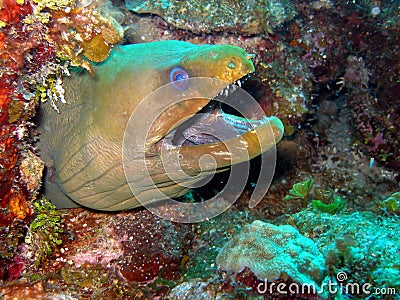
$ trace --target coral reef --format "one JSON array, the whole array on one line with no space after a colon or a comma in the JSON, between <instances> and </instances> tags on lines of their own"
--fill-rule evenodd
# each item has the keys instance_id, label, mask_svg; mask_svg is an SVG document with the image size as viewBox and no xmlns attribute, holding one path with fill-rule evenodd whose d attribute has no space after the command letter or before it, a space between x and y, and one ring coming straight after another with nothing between
<instances>
[{"instance_id":1,"label":"coral reef","mask_svg":"<svg viewBox=\"0 0 400 300\"><path fill-rule=\"evenodd\" d=\"M209 299L217 294L211 290L207 282L202 281L199 279L192 279L194 280L187 281L180 284L173 288L168 294L168 299L174 299L178 300L189 299L195 300L199 299Z\"/></svg>"},{"instance_id":2,"label":"coral reef","mask_svg":"<svg viewBox=\"0 0 400 300\"><path fill-rule=\"evenodd\" d=\"M103 61L108 57L111 47L122 39L123 35L123 31L119 24L113 17L113 15L119 16L116 12L111 12L107 6L107 2L88 1L85 5L78 6L73 9L58 11L52 15L53 24L49 30L49 35L56 43L57 55L62 58L70 60L72 64L89 68L91 67L84 59L83 61L81 54L93 62L99 62Z\"/></svg>"},{"instance_id":3,"label":"coral reef","mask_svg":"<svg viewBox=\"0 0 400 300\"><path fill-rule=\"evenodd\" d=\"M241 229L256 219L247 211L239 211L235 209L231 209L225 213L209 221L197 224L194 232L195 236L190 250L187 254L188 258L184 266L184 275L169 291L165 296L169 299L203 299L207 297L211 299L274 299L275 295L261 294L257 287L265 282L259 279L247 268L237 274L232 274L220 271L218 269L215 259L221 249L228 240L240 234ZM318 296L311 294L303 294L299 293L290 295L291 299L318 299ZM278 283L290 284L294 282L290 280L285 281L280 279L272 282L277 285Z\"/></svg>"},{"instance_id":4,"label":"coral reef","mask_svg":"<svg viewBox=\"0 0 400 300\"><path fill-rule=\"evenodd\" d=\"M26 122L34 112L35 103L34 98L26 100L23 95L18 89L19 86L17 73L22 66L23 54L35 47L37 47L40 42L34 39L25 43L22 37L28 33L23 33L21 21L24 17L32 12L32 5L29 3L19 4L12 0L2 2L0 13L1 25L2 29L0 33L0 44L1 58L0 67L2 75L0 82L0 148L2 149L0 153L0 192L1 206L0 217L0 226L9 225L14 218L23 219L27 219L32 216L32 211L29 205L29 199L34 198L36 191L31 193L27 186L27 181L21 173L20 169L23 152L27 147L21 147L28 131L29 124Z\"/></svg>"},{"instance_id":5,"label":"coral reef","mask_svg":"<svg viewBox=\"0 0 400 300\"><path fill-rule=\"evenodd\" d=\"M278 226L257 220L250 224L245 226L239 234L226 243L217 256L216 261L220 268L224 270L237 273L242 271L247 266L260 279L265 279L271 281L290 278L294 281L300 283L308 283L317 286L321 283L324 274L325 260L319 252L317 247L312 240L303 236L293 227L289 225L284 225Z\"/></svg>"},{"instance_id":6,"label":"coral reef","mask_svg":"<svg viewBox=\"0 0 400 300\"><path fill-rule=\"evenodd\" d=\"M345 72L343 79L343 86L347 88L350 100L349 103L352 106L355 125L357 129L357 135L364 150L372 157L383 164L398 170L400 166L400 146L398 138L398 133L396 129L400 125L397 118L398 114L396 107L398 104L395 99L389 99L387 103L369 91L368 87L369 83L370 72L366 66L363 57L348 56Z\"/></svg>"},{"instance_id":7,"label":"coral reef","mask_svg":"<svg viewBox=\"0 0 400 300\"><path fill-rule=\"evenodd\" d=\"M219 0L205 1L193 1L189 3L175 0L168 1L150 0L146 1L128 0L126 3L127 8L137 13L150 13L159 15L165 20L176 27L191 31L197 34L224 31L237 32L248 35L267 32L271 33L275 27L292 18L295 13L290 1L267 0L259 1L223 1Z\"/></svg>"},{"instance_id":8,"label":"coral reef","mask_svg":"<svg viewBox=\"0 0 400 300\"><path fill-rule=\"evenodd\" d=\"M257 99L267 115L276 115L282 120L285 126L285 134L290 136L295 133L298 127L304 120L310 106L311 75L306 65L300 58L298 51L287 44L282 37L275 35L258 41L257 45L253 51L256 55L257 74L254 78L250 78L245 88L251 91L255 91L254 96Z\"/></svg>"},{"instance_id":9,"label":"coral reef","mask_svg":"<svg viewBox=\"0 0 400 300\"><path fill-rule=\"evenodd\" d=\"M397 173L389 170L379 163L370 157L366 156L362 151L359 144L354 137L354 130L352 127L352 110L339 99L338 101L324 100L340 107L333 117L327 122L325 118L319 119L313 124L314 129L329 126L323 130L324 134L318 134L310 133L310 138L313 139L312 143L318 143L318 150L310 161L310 171L306 172L305 176L311 173L316 182L314 193L314 199L323 200L324 203L332 203L334 194L341 196L347 203L347 208L354 210L367 210L376 211L380 209L377 201L381 201L389 194L398 190L396 179ZM332 106L323 104L323 107ZM331 191L327 195L326 191Z\"/></svg>"},{"instance_id":10,"label":"coral reef","mask_svg":"<svg viewBox=\"0 0 400 300\"><path fill-rule=\"evenodd\" d=\"M125 10L125 1L112 1L123 9L124 17L103 1L80 1L71 7L71 1L23 0L3 0L0 9L0 200L0 297L7 299L72 298L137 299L161 298L178 299L277 299L280 295L259 295L256 288L262 281L248 268L237 274L219 271L215 259L228 238L239 241L240 231L256 219L293 226L303 235L311 239L325 261L325 279L338 283L337 273L345 271L348 283L369 282L373 287L399 290L399 169L399 98L399 5L398 1L261 1L274 6L255 6L250 10L240 8L248 2L226 1L197 2L161 1L142 1L140 5L154 3L154 7L139 7L139 1L131 2L139 14ZM103 214L77 209L60 212L61 216L45 203L34 206L43 166L31 144L36 138L31 121L39 101L50 101L56 110L63 108L63 76L68 75L68 66L75 65L91 70L90 62L106 59L110 47L122 38L122 29L115 21L124 22L123 43L175 39L201 43L238 45L254 55L255 73L242 82L244 88L256 98L268 114L275 114L284 120L287 136L279 146L276 176L267 194L256 208L248 209L253 179L232 209L212 220L194 225L170 224L142 211L113 214ZM319 295L298 294L285 297L292 299L318 299ZM331 295L338 298L362 298L367 295ZM264 14L265 23L257 22L254 13ZM253 244L264 239L259 228ZM57 233L52 242L46 238L46 232ZM273 283L290 283L293 279L285 278ZM307 183L311 175L314 181L312 189ZM293 243L299 236L290 231ZM389 300L398 295L381 295ZM192 193L202 199L201 191ZM307 274L307 280L318 281ZM252 164L257 169L257 159Z\"/></svg>"},{"instance_id":11,"label":"coral reef","mask_svg":"<svg viewBox=\"0 0 400 300\"><path fill-rule=\"evenodd\" d=\"M55 211L54 207L44 199L36 200L41 183L44 165L32 145L37 137L34 131L33 117L40 102L49 100L57 111L57 103L64 102L61 76L68 74L67 65L76 65L89 68L89 63L82 55L85 44L101 31L109 47L122 38L122 32L119 26L110 16L111 11L98 7L98 3L81 7L75 6L74 1L23 1L5 0L0 4L0 69L1 73L0 88L0 219L2 247L0 258L0 280L14 281L23 276L35 278L41 277L40 268L47 265L49 258L60 248L62 231L61 213ZM43 294L43 286L40 284L25 288L21 286L20 298L28 298ZM12 284L1 293L9 293L9 289L17 291ZM85 39L79 39L78 32L85 35ZM99 59L86 55L87 58Z\"/></svg>"},{"instance_id":12,"label":"coral reef","mask_svg":"<svg viewBox=\"0 0 400 300\"><path fill-rule=\"evenodd\" d=\"M363 212L343 213L335 215L331 215L315 211L305 210L291 216L295 225L301 233L313 239L326 260L326 265L329 274L333 279L339 271L347 273L347 282L355 282L361 284L367 281L374 287L385 288L394 288L398 291L400 287L400 279L399 232L398 220L395 218L382 218L382 216L368 212Z\"/></svg>"},{"instance_id":13,"label":"coral reef","mask_svg":"<svg viewBox=\"0 0 400 300\"><path fill-rule=\"evenodd\" d=\"M12 280L17 278L21 275L23 263L21 263L19 254L18 249L20 241L24 239L25 232L24 225L24 220L17 219L9 226L5 227L0 227L0 280Z\"/></svg>"},{"instance_id":14,"label":"coral reef","mask_svg":"<svg viewBox=\"0 0 400 300\"><path fill-rule=\"evenodd\" d=\"M295 22L288 27L287 42L291 45L299 48L302 52L302 58L312 72L315 83L313 87L315 92L314 101L314 109L318 110L319 102L329 94L330 99L338 103L342 102L339 108L347 105L351 107L350 116L355 122L349 127L354 130L353 134L359 148L377 162L395 171L399 171L398 154L399 149L398 140L394 128L398 128L399 112L399 99L396 94L400 87L398 77L400 66L398 59L399 51L399 40L398 27L392 25L398 21L398 3L392 2L384 3L377 1L359 1L346 4L340 1L315 1L310 7L299 1L295 8L304 20ZM315 132L319 137L319 142L324 143L324 130Z\"/></svg>"},{"instance_id":15,"label":"coral reef","mask_svg":"<svg viewBox=\"0 0 400 300\"><path fill-rule=\"evenodd\" d=\"M114 214L96 213L81 209L74 209L67 211L54 211L54 206L43 200L36 205L38 211L24 243L17 245L23 234L8 237L9 248L0 249L2 257L8 257L7 274L2 275L9 281L2 284L3 288L0 292L6 294L11 299L24 290L26 282L35 282L40 285L33 285L25 292L29 294L39 294L45 297L64 295L70 297L109 297L136 298L157 296L166 292L170 287L173 280L177 280L182 274L181 261L185 254L186 249L191 242L192 236L189 225L175 224L162 220L145 210L136 212ZM10 243L15 240L13 250Z\"/></svg>"},{"instance_id":16,"label":"coral reef","mask_svg":"<svg viewBox=\"0 0 400 300\"><path fill-rule=\"evenodd\" d=\"M32 215L32 209L30 201L34 200L39 189L43 166L30 147L31 140L29 135L33 126L30 120L35 114L39 100L50 100L55 108L58 100L64 102L61 75L66 72L65 64L79 65L90 69L89 63L82 58L82 54L94 61L103 61L107 56L111 45L119 41L122 37L122 31L119 25L109 14L109 10L98 7L98 2L82 7L74 7L73 1L21 1L7 0L2 2L0 9L1 30L0 35L0 43L1 57L0 67L2 75L0 82L0 146L2 150L0 156L0 196L1 200L0 225L8 225L16 218L29 220ZM107 18L102 16L102 12L107 14ZM98 47L102 42L104 47ZM63 58L63 62L56 58Z\"/></svg>"},{"instance_id":17,"label":"coral reef","mask_svg":"<svg viewBox=\"0 0 400 300\"><path fill-rule=\"evenodd\" d=\"M215 261L219 251L223 246L228 238L238 233L242 227L250 222L254 221L254 217L247 212L227 210L227 212L217 217L206 222L199 223L194 230L194 237L190 248L187 254L188 258L183 268L184 272L184 279L188 281L195 279L205 279L214 277L217 272L218 268Z\"/></svg>"},{"instance_id":18,"label":"coral reef","mask_svg":"<svg viewBox=\"0 0 400 300\"><path fill-rule=\"evenodd\" d=\"M123 244L123 250L129 254L119 261L120 271L124 278L131 282L150 282L157 278L163 278L169 280L178 279L180 272L181 260L184 255L184 248L190 243L191 235L187 225L171 223L155 216L151 213L147 211L142 211L139 218L131 214L123 214L117 225L117 231L120 235L124 234L128 236L127 240ZM145 230L140 229L145 228Z\"/></svg>"}]
</instances>

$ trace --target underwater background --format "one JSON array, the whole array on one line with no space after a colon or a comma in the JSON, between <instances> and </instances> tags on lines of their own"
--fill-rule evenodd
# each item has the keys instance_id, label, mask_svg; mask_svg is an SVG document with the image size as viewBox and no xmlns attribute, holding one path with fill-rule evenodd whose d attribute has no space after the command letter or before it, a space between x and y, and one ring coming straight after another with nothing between
<instances>
[{"instance_id":1,"label":"underwater background","mask_svg":"<svg viewBox=\"0 0 400 300\"><path fill-rule=\"evenodd\" d=\"M400 1L351 1L205 0L179 1L154 0L144 1L2 0L0 6L0 298L5 299L400 299L400 61ZM161 40L180 40L198 44L228 44L237 46L254 55L255 72L242 81L242 87L256 99L267 115L280 117L285 127L285 136L278 145L275 175L268 192L257 206L250 209L248 203L256 182L259 161L254 158L245 191L230 209L215 218L195 224L176 223L161 219L145 209L111 213L101 213L82 208L58 210L41 194L44 166L36 146L40 137L35 116L45 102L61 112L65 102L63 80L73 69L81 68L91 72L91 65L106 60L111 50L123 44L135 44ZM185 195L180 201L203 201L222 188L229 175L221 173L210 183Z\"/></svg>"}]
</instances>

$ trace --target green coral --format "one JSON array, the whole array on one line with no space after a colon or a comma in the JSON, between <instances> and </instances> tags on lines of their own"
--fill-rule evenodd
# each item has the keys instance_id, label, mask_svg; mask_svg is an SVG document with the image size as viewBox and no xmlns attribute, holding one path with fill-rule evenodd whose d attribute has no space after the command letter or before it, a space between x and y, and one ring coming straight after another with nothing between
<instances>
[{"instance_id":1,"label":"green coral","mask_svg":"<svg viewBox=\"0 0 400 300\"><path fill-rule=\"evenodd\" d=\"M346 205L346 201L338 195L334 195L333 197L334 199L332 203L327 204L325 203L320 200L312 200L312 207L322 212L333 214L337 213L342 210L345 206Z\"/></svg>"},{"instance_id":2,"label":"green coral","mask_svg":"<svg viewBox=\"0 0 400 300\"><path fill-rule=\"evenodd\" d=\"M392 213L399 214L400 212L400 192L396 192L383 201L383 206L387 211Z\"/></svg>"},{"instance_id":3,"label":"green coral","mask_svg":"<svg viewBox=\"0 0 400 300\"><path fill-rule=\"evenodd\" d=\"M55 206L50 203L47 199L44 197L33 203L35 213L35 217L29 226L29 229L25 241L34 251L35 255L35 267L38 267L43 259L52 253L55 248L62 243L60 235L63 232L62 227L62 223L61 212L57 210Z\"/></svg>"},{"instance_id":4,"label":"green coral","mask_svg":"<svg viewBox=\"0 0 400 300\"><path fill-rule=\"evenodd\" d=\"M314 179L311 177L310 179L294 184L288 195L285 196L284 200L302 199L305 200L307 199L312 188L314 183Z\"/></svg>"},{"instance_id":5,"label":"green coral","mask_svg":"<svg viewBox=\"0 0 400 300\"><path fill-rule=\"evenodd\" d=\"M340 211L345 207L346 203L344 199L337 195L331 190L316 189L314 193L319 199L312 199L312 207L320 211L332 214L336 213ZM301 182L296 183L285 197L284 200L297 200L299 199L304 200L308 200L309 196L314 184L314 180L311 176L309 179Z\"/></svg>"}]
</instances>

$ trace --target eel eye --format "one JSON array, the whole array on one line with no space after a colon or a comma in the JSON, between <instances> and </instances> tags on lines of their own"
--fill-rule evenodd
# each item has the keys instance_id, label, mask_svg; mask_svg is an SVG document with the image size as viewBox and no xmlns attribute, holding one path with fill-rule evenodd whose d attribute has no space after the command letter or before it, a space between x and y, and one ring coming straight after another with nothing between
<instances>
[{"instance_id":1,"label":"eel eye","mask_svg":"<svg viewBox=\"0 0 400 300\"><path fill-rule=\"evenodd\" d=\"M189 79L188 81L189 75L186 70L180 67L175 67L171 69L170 74L170 81L174 88L180 90L186 90L189 86Z\"/></svg>"}]
</instances>

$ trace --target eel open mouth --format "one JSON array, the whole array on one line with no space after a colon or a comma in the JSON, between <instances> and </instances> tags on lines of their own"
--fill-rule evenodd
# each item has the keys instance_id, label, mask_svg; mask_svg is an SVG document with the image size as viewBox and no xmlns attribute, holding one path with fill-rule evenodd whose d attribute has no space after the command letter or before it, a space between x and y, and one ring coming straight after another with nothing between
<instances>
[{"instance_id":1,"label":"eel open mouth","mask_svg":"<svg viewBox=\"0 0 400 300\"><path fill-rule=\"evenodd\" d=\"M241 81L239 80L234 84L229 84L223 89L205 106L195 114L171 130L159 141L154 146L155 151L160 150L160 147L171 146L190 147L208 144L219 143L239 137L245 133L264 125L269 125L277 127L283 132L283 126L280 120L275 117L266 117L258 103L248 94L237 86L241 86ZM281 139L282 135L277 134L275 144ZM248 101L247 97L251 97L251 101Z\"/></svg>"},{"instance_id":2,"label":"eel open mouth","mask_svg":"<svg viewBox=\"0 0 400 300\"><path fill-rule=\"evenodd\" d=\"M265 117L259 120L246 119L237 112L227 113L230 111L235 110L226 104L213 99L210 103L183 124L174 129L170 134L166 136L166 140L171 139L171 144L179 146L191 146L219 142L237 137L243 133L268 121Z\"/></svg>"}]
</instances>

